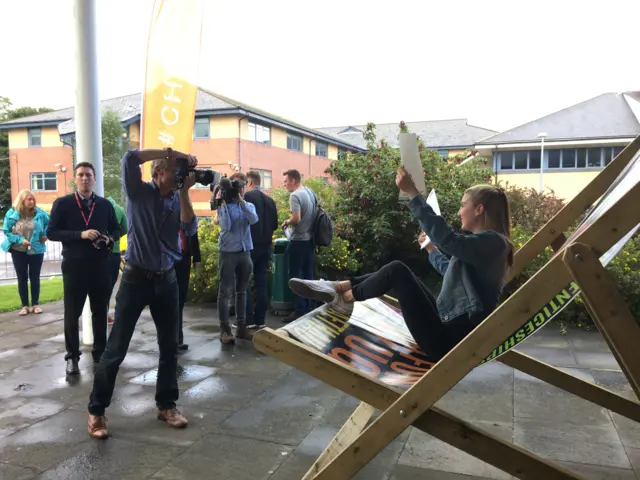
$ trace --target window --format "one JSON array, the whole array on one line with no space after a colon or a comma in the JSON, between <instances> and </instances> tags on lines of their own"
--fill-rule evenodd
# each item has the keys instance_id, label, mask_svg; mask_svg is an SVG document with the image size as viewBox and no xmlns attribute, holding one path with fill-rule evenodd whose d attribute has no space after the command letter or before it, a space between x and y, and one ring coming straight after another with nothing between
<instances>
[{"instance_id":1,"label":"window","mask_svg":"<svg viewBox=\"0 0 640 480\"><path fill-rule=\"evenodd\" d=\"M303 141L302 136L295 134L291 133L287 133L287 149L289 150L301 152L303 150L302 147L302 143Z\"/></svg>"},{"instance_id":2,"label":"window","mask_svg":"<svg viewBox=\"0 0 640 480\"><path fill-rule=\"evenodd\" d=\"M210 138L210 121L209 117L200 117L195 119L194 126L194 139L205 139Z\"/></svg>"},{"instance_id":3,"label":"window","mask_svg":"<svg viewBox=\"0 0 640 480\"><path fill-rule=\"evenodd\" d=\"M57 172L47 172L45 173L31 173L30 177L31 181L31 189L34 191L57 191Z\"/></svg>"},{"instance_id":4,"label":"window","mask_svg":"<svg viewBox=\"0 0 640 480\"><path fill-rule=\"evenodd\" d=\"M272 187L272 172L271 170L267 170L251 168L250 170L256 172L260 175L261 179L261 187L265 189L271 189Z\"/></svg>"},{"instance_id":5,"label":"window","mask_svg":"<svg viewBox=\"0 0 640 480\"><path fill-rule=\"evenodd\" d=\"M250 122L248 124L249 136L249 140L259 143L270 145L270 127Z\"/></svg>"},{"instance_id":6,"label":"window","mask_svg":"<svg viewBox=\"0 0 640 480\"><path fill-rule=\"evenodd\" d=\"M529 151L529 169L534 169L539 170L541 165L541 151L539 150L533 150Z\"/></svg>"},{"instance_id":7,"label":"window","mask_svg":"<svg viewBox=\"0 0 640 480\"><path fill-rule=\"evenodd\" d=\"M576 164L576 151L573 149L562 149L562 155L561 162L562 168L575 168Z\"/></svg>"},{"instance_id":8,"label":"window","mask_svg":"<svg viewBox=\"0 0 640 480\"><path fill-rule=\"evenodd\" d=\"M338 160L346 160L347 156L347 151L341 148L338 148L338 152L337 156Z\"/></svg>"},{"instance_id":9,"label":"window","mask_svg":"<svg viewBox=\"0 0 640 480\"><path fill-rule=\"evenodd\" d=\"M513 156L514 152L501 152L500 155L500 169L504 170L508 170L513 169Z\"/></svg>"},{"instance_id":10,"label":"window","mask_svg":"<svg viewBox=\"0 0 640 480\"><path fill-rule=\"evenodd\" d=\"M587 168L601 167L602 153L601 148L589 148L587 152Z\"/></svg>"},{"instance_id":11,"label":"window","mask_svg":"<svg viewBox=\"0 0 640 480\"><path fill-rule=\"evenodd\" d=\"M34 128L28 128L28 147L42 147L42 136L40 127L36 127Z\"/></svg>"},{"instance_id":12,"label":"window","mask_svg":"<svg viewBox=\"0 0 640 480\"><path fill-rule=\"evenodd\" d=\"M516 151L514 155L514 168L518 170L525 170L527 169L528 161L527 156L528 158L528 152L526 151Z\"/></svg>"},{"instance_id":13,"label":"window","mask_svg":"<svg viewBox=\"0 0 640 480\"><path fill-rule=\"evenodd\" d=\"M315 143L315 155L319 157L328 157L328 144L323 142L317 141Z\"/></svg>"},{"instance_id":14,"label":"window","mask_svg":"<svg viewBox=\"0 0 640 480\"><path fill-rule=\"evenodd\" d=\"M614 158L618 156L616 155L619 155L625 147L623 146L615 146L617 147L613 147L613 156Z\"/></svg>"},{"instance_id":15,"label":"window","mask_svg":"<svg viewBox=\"0 0 640 480\"><path fill-rule=\"evenodd\" d=\"M560 155L561 151L559 150L548 150L547 153L547 162L548 160L547 166L549 169L553 169L560 168Z\"/></svg>"},{"instance_id":16,"label":"window","mask_svg":"<svg viewBox=\"0 0 640 480\"><path fill-rule=\"evenodd\" d=\"M449 155L449 151L447 150L437 150L438 155L439 155L444 158L448 157Z\"/></svg>"},{"instance_id":17,"label":"window","mask_svg":"<svg viewBox=\"0 0 640 480\"><path fill-rule=\"evenodd\" d=\"M545 160L544 169L561 169L565 170L582 169L600 169L609 164L625 147L618 146L612 147L570 148L561 149L545 148L544 152ZM499 171L527 170L531 171L540 169L541 148L531 150L503 151L494 153L494 158Z\"/></svg>"},{"instance_id":18,"label":"window","mask_svg":"<svg viewBox=\"0 0 640 480\"><path fill-rule=\"evenodd\" d=\"M586 168L586 158L587 152L586 154L586 149L578 149L577 152L577 168Z\"/></svg>"}]
</instances>

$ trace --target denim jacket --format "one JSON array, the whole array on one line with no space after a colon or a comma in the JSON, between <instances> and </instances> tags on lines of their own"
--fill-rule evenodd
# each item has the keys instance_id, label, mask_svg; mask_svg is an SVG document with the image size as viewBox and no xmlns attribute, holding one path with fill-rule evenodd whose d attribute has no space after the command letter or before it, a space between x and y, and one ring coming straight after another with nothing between
<instances>
[{"instance_id":1,"label":"denim jacket","mask_svg":"<svg viewBox=\"0 0 640 480\"><path fill-rule=\"evenodd\" d=\"M421 194L409 201L409 209L419 221L422 228L438 248L429 253L429 259L434 268L444 277L441 291L437 299L437 307L442 319L446 322L458 316L466 314L475 318L479 322L496 308L503 287L507 264L507 257L511 250L511 244L505 236L495 231L485 231L477 234L469 233L456 233L447 224L443 217L436 215Z\"/></svg>"},{"instance_id":2,"label":"denim jacket","mask_svg":"<svg viewBox=\"0 0 640 480\"><path fill-rule=\"evenodd\" d=\"M46 233L49 221L49 215L43 210L36 206L36 212L34 218L34 229L30 239L31 248L27 253L34 254L43 254L46 250L46 245L40 242L41 237L46 236ZM9 252L13 244L20 244L24 241L23 237L12 232L13 227L20 218L19 212L12 208L6 213L3 225L3 229L5 238L0 247L4 252Z\"/></svg>"}]
</instances>

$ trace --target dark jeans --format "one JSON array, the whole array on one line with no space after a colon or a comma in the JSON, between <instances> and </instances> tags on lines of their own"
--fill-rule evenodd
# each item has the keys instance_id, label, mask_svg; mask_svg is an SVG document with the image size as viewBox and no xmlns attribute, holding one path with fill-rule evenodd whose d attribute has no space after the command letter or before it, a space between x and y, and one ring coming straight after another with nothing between
<instances>
[{"instance_id":1,"label":"dark jeans","mask_svg":"<svg viewBox=\"0 0 640 480\"><path fill-rule=\"evenodd\" d=\"M128 264L125 268L116 298L115 321L110 334L106 349L96 369L93 387L89 400L88 411L94 415L102 415L110 404L119 368L125 357L139 317L145 306L149 306L151 315L155 324L159 349L159 363L157 376L155 401L159 409L173 408L179 395L177 376L177 345L178 289L175 270L171 270L162 277L150 278L142 271Z\"/></svg>"},{"instance_id":2,"label":"dark jeans","mask_svg":"<svg viewBox=\"0 0 640 480\"><path fill-rule=\"evenodd\" d=\"M18 282L18 291L23 307L29 306L29 291L28 284L30 281L31 287L31 294L32 306L38 305L40 290L40 273L43 262L44 254L29 254L26 252L20 252L11 250L11 255Z\"/></svg>"},{"instance_id":3,"label":"dark jeans","mask_svg":"<svg viewBox=\"0 0 640 480\"><path fill-rule=\"evenodd\" d=\"M119 275L119 270L121 262L121 253L111 253L108 258L108 266L110 281L111 281L109 293L109 302L110 300L116 283ZM107 305L107 313L109 309L109 303Z\"/></svg>"},{"instance_id":4,"label":"dark jeans","mask_svg":"<svg viewBox=\"0 0 640 480\"><path fill-rule=\"evenodd\" d=\"M82 313L85 302L88 294L92 315L92 327L94 339L92 354L95 361L99 360L105 348L107 341L107 316L111 281L108 268L108 262L106 257L102 259L89 261L77 260L63 260L61 266L63 276L64 298L64 321L66 353L65 360L72 358L79 359L80 355L79 330L79 319Z\"/></svg>"},{"instance_id":5,"label":"dark jeans","mask_svg":"<svg viewBox=\"0 0 640 480\"><path fill-rule=\"evenodd\" d=\"M218 261L219 269L219 286L218 301L217 301L220 325L229 325L229 299L232 295L235 287L235 295L236 299L235 310L237 322L246 322L246 294L252 269L252 264L250 252L246 251L240 252L224 252L220 251Z\"/></svg>"},{"instance_id":6,"label":"dark jeans","mask_svg":"<svg viewBox=\"0 0 640 480\"><path fill-rule=\"evenodd\" d=\"M178 327L178 345L182 344L184 340L183 333L183 311L187 296L192 259L190 256L183 256L181 260L175 263L175 267L179 293L179 304Z\"/></svg>"},{"instance_id":7,"label":"dark jeans","mask_svg":"<svg viewBox=\"0 0 640 480\"><path fill-rule=\"evenodd\" d=\"M313 280L314 276L314 248L312 240L306 241L295 240L289 242L288 249L289 261L290 277L308 280ZM312 307L311 301L299 296L295 296L294 303L296 313L302 315L311 311Z\"/></svg>"},{"instance_id":8,"label":"dark jeans","mask_svg":"<svg viewBox=\"0 0 640 480\"><path fill-rule=\"evenodd\" d=\"M251 258L253 265L253 273L256 292L256 302L254 311L251 295L251 286L250 281L247 287L246 314L247 320L247 324L251 324L261 326L265 324L265 319L268 306L268 297L267 274L268 264L271 257L272 251L271 245L255 246L251 253Z\"/></svg>"},{"instance_id":9,"label":"dark jeans","mask_svg":"<svg viewBox=\"0 0 640 480\"><path fill-rule=\"evenodd\" d=\"M355 300L360 301L381 296L390 292L393 286L394 295L399 302L405 322L415 341L426 354L435 361L439 360L467 335L471 332L485 316L471 316L467 314L456 317L447 322L442 322L436 304L436 299L427 288L403 262L393 261L374 273L351 279L352 291Z\"/></svg>"}]
</instances>

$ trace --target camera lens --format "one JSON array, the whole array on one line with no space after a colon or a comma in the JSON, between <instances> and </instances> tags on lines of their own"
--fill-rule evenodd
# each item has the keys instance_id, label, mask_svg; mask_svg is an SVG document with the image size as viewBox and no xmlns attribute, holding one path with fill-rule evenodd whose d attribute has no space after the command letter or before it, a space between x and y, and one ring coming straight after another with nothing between
<instances>
[{"instance_id":1,"label":"camera lens","mask_svg":"<svg viewBox=\"0 0 640 480\"><path fill-rule=\"evenodd\" d=\"M214 182L214 171L210 169L202 169L196 168L193 169L195 176L196 181L202 185L208 185Z\"/></svg>"}]
</instances>

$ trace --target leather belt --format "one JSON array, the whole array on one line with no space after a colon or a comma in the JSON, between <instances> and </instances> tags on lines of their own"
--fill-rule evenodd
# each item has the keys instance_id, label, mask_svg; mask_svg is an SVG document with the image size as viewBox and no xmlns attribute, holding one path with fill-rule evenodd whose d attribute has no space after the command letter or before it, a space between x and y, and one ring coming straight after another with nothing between
<instances>
[{"instance_id":1,"label":"leather belt","mask_svg":"<svg viewBox=\"0 0 640 480\"><path fill-rule=\"evenodd\" d=\"M128 271L143 278L151 280L154 279L163 279L170 273L174 271L174 267L172 265L171 269L163 271L154 271L138 267L130 263L126 263L123 270L124 272Z\"/></svg>"}]
</instances>

